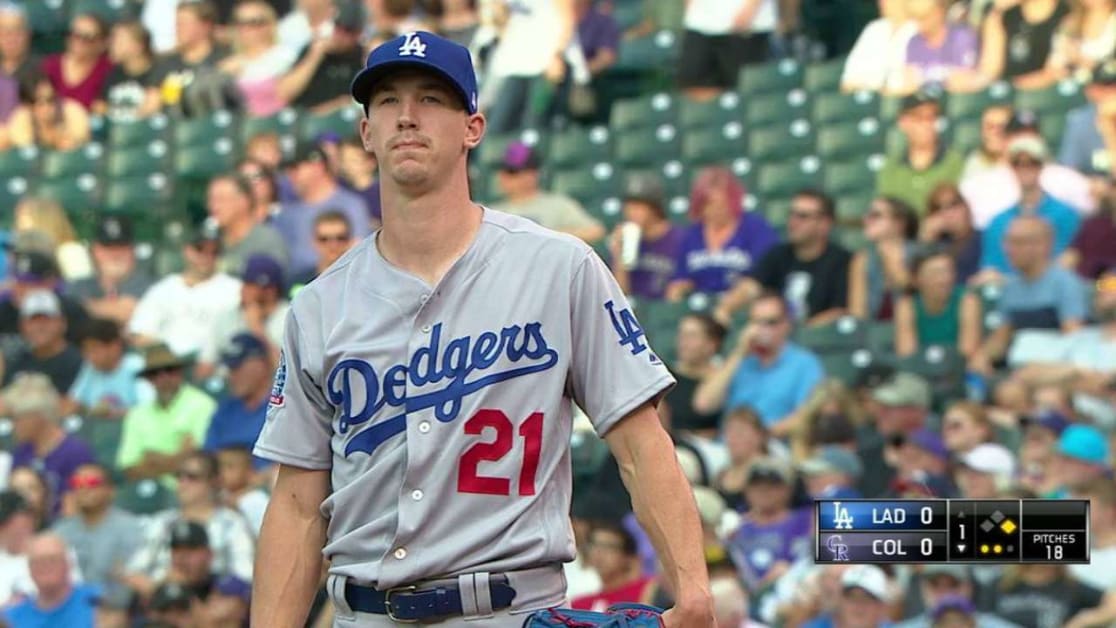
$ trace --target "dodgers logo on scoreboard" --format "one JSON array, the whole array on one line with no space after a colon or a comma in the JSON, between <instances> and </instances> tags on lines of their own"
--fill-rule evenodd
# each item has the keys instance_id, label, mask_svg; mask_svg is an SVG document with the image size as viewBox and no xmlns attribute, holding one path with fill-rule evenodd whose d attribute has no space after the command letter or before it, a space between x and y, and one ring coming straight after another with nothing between
<instances>
[{"instance_id":1,"label":"dodgers logo on scoreboard","mask_svg":"<svg viewBox=\"0 0 1116 628\"><path fill-rule=\"evenodd\" d=\"M849 530L853 529L854 518L850 514L847 508L841 506L841 501L835 501L834 506L833 529L842 529ZM835 537L839 539L841 537Z\"/></svg>"},{"instance_id":2,"label":"dodgers logo on scoreboard","mask_svg":"<svg viewBox=\"0 0 1116 628\"><path fill-rule=\"evenodd\" d=\"M827 548L831 553L832 561L837 562L847 562L850 560L848 554L849 546L844 543L841 535L835 535L828 538L825 544Z\"/></svg>"}]
</instances>

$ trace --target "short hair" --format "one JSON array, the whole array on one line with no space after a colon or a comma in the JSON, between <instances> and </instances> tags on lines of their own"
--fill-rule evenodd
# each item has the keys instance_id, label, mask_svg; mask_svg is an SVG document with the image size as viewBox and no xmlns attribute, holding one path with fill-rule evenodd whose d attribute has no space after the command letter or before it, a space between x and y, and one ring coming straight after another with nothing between
<instances>
[{"instance_id":1,"label":"short hair","mask_svg":"<svg viewBox=\"0 0 1116 628\"><path fill-rule=\"evenodd\" d=\"M919 228L919 221L918 214L910 204L894 196L884 196L880 198L889 206L892 216L902 223L902 232L906 240L912 240L917 237Z\"/></svg>"},{"instance_id":2,"label":"short hair","mask_svg":"<svg viewBox=\"0 0 1116 628\"><path fill-rule=\"evenodd\" d=\"M216 457L210 452L197 450L192 452L186 456L183 462L194 461L200 462L205 468L207 478L215 478L218 474L218 465Z\"/></svg>"},{"instance_id":3,"label":"short hair","mask_svg":"<svg viewBox=\"0 0 1116 628\"><path fill-rule=\"evenodd\" d=\"M218 182L227 181L233 184L240 194L251 201L254 200L254 196L251 183L247 178L235 171L230 172L224 172L216 175L210 179L209 184L211 185Z\"/></svg>"},{"instance_id":4,"label":"short hair","mask_svg":"<svg viewBox=\"0 0 1116 628\"><path fill-rule=\"evenodd\" d=\"M830 220L834 220L836 216L834 199L830 195L819 189L811 187L806 187L798 191L795 195L797 197L803 197L811 199L817 202L820 206L822 214Z\"/></svg>"},{"instance_id":5,"label":"short hair","mask_svg":"<svg viewBox=\"0 0 1116 628\"><path fill-rule=\"evenodd\" d=\"M683 320L693 320L701 326L704 333L715 342L717 351L720 351L728 334L728 329L722 324L709 314L700 312L692 312L683 316Z\"/></svg>"},{"instance_id":6,"label":"short hair","mask_svg":"<svg viewBox=\"0 0 1116 628\"><path fill-rule=\"evenodd\" d=\"M3 391L3 397L6 405L12 414L39 414L51 421L57 421L60 417L60 406L61 398L59 393L48 376L38 372L20 372L15 375L11 382Z\"/></svg>"},{"instance_id":7,"label":"short hair","mask_svg":"<svg viewBox=\"0 0 1116 628\"><path fill-rule=\"evenodd\" d=\"M784 317L789 317L793 314L791 306L784 296L777 292L769 290L764 290L751 302L750 310L763 301L773 301L779 304Z\"/></svg>"},{"instance_id":8,"label":"short hair","mask_svg":"<svg viewBox=\"0 0 1116 628\"><path fill-rule=\"evenodd\" d=\"M116 321L105 318L95 318L88 321L84 329L83 339L106 343L122 341L123 337L120 326Z\"/></svg>"},{"instance_id":9,"label":"short hair","mask_svg":"<svg viewBox=\"0 0 1116 628\"><path fill-rule=\"evenodd\" d=\"M925 264L936 258L945 257L953 261L954 259L953 254L947 246L941 243L934 243L922 247L912 256L909 265L912 276L917 275Z\"/></svg>"},{"instance_id":10,"label":"short hair","mask_svg":"<svg viewBox=\"0 0 1116 628\"><path fill-rule=\"evenodd\" d=\"M61 98L57 89L54 88L53 84L45 74L38 72L28 72L18 78L18 94L19 102L25 104L33 104L37 88L42 84L50 85L57 99Z\"/></svg>"},{"instance_id":11,"label":"short hair","mask_svg":"<svg viewBox=\"0 0 1116 628\"><path fill-rule=\"evenodd\" d=\"M152 56L152 40L151 35L144 25L140 21L132 19L117 22L111 27L114 29L121 29L130 33L140 44L144 51L145 55Z\"/></svg>"},{"instance_id":12,"label":"short hair","mask_svg":"<svg viewBox=\"0 0 1116 628\"><path fill-rule=\"evenodd\" d=\"M175 11L189 11L193 13L197 19L208 24L216 24L219 18L219 14L215 5L208 0L188 0L183 2L179 2Z\"/></svg>"},{"instance_id":13,"label":"short hair","mask_svg":"<svg viewBox=\"0 0 1116 628\"><path fill-rule=\"evenodd\" d=\"M638 547L637 542L634 536L622 523L615 521L595 521L590 531L590 539L594 533L599 531L613 534L620 537L622 545L621 549L624 554L631 557L638 555Z\"/></svg>"},{"instance_id":14,"label":"short hair","mask_svg":"<svg viewBox=\"0 0 1116 628\"><path fill-rule=\"evenodd\" d=\"M313 223L315 230L319 225L331 222L343 223L351 235L353 230L351 221L346 214L338 210L326 210L317 215Z\"/></svg>"},{"instance_id":15,"label":"short hair","mask_svg":"<svg viewBox=\"0 0 1116 628\"><path fill-rule=\"evenodd\" d=\"M92 12L81 12L73 15L70 20L70 24L79 19L85 19L94 22L101 37L107 36L109 32L109 23L104 18L97 14Z\"/></svg>"}]
</instances>

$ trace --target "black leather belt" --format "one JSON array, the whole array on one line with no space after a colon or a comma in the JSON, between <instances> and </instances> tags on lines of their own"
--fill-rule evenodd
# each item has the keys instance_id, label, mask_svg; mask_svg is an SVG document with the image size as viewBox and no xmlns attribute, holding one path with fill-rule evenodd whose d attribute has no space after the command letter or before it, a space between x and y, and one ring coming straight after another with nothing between
<instances>
[{"instance_id":1,"label":"black leather belt","mask_svg":"<svg viewBox=\"0 0 1116 628\"><path fill-rule=\"evenodd\" d=\"M410 623L441 617L456 617L464 615L464 607L458 582L454 579L437 581L410 586L397 587L382 591L349 583L345 584L345 599L352 611L384 615L397 622ZM492 610L502 610L511 606L516 594L505 575L490 575L489 586Z\"/></svg>"}]
</instances>

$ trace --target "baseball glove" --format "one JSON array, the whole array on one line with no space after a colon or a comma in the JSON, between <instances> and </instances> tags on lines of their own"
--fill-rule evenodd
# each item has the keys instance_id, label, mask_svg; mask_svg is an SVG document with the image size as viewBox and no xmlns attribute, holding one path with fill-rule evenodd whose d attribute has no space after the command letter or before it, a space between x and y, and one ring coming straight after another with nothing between
<instances>
[{"instance_id":1,"label":"baseball glove","mask_svg":"<svg viewBox=\"0 0 1116 628\"><path fill-rule=\"evenodd\" d=\"M662 610L656 607L642 604L627 603L614 605L604 612L598 612L561 608L556 608L535 612L525 622L523 628L659 628L663 626L661 616Z\"/></svg>"}]
</instances>

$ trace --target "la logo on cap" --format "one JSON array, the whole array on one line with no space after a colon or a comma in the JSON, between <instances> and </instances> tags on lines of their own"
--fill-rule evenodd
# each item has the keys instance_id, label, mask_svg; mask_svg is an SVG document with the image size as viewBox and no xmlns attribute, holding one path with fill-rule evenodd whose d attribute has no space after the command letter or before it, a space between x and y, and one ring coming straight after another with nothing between
<instances>
[{"instance_id":1,"label":"la logo on cap","mask_svg":"<svg viewBox=\"0 0 1116 628\"><path fill-rule=\"evenodd\" d=\"M419 37L418 33L411 32L404 35L405 39L403 44L399 49L399 56L412 56L424 58L427 46Z\"/></svg>"}]
</instances>

